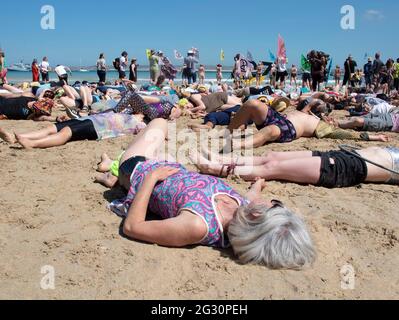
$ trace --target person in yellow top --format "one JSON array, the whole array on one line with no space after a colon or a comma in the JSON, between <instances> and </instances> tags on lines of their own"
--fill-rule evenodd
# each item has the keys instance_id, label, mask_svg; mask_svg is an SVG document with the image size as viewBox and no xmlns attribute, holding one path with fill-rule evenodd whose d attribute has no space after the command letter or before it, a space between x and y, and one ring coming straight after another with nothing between
<instances>
[{"instance_id":1,"label":"person in yellow top","mask_svg":"<svg viewBox=\"0 0 399 320\"><path fill-rule=\"evenodd\" d=\"M394 86L397 91L399 91L399 57L395 63L394 64L394 68L393 66L394 71L393 74L394 82Z\"/></svg>"}]
</instances>

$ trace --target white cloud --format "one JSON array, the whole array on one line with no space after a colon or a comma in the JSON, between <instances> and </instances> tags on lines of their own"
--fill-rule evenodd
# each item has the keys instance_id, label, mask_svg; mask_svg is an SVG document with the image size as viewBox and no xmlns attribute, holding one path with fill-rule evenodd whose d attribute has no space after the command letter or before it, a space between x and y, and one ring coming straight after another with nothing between
<instances>
[{"instance_id":1,"label":"white cloud","mask_svg":"<svg viewBox=\"0 0 399 320\"><path fill-rule=\"evenodd\" d=\"M380 20L384 19L384 15L382 11L374 10L375 9L371 9L366 11L365 16L366 19L372 21Z\"/></svg>"}]
</instances>

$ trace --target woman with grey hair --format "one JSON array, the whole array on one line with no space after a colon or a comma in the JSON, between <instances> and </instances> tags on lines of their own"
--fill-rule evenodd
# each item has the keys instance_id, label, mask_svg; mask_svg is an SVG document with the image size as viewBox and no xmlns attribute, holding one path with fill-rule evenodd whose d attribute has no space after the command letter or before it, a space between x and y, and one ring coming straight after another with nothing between
<instances>
[{"instance_id":1,"label":"woman with grey hair","mask_svg":"<svg viewBox=\"0 0 399 320\"><path fill-rule=\"evenodd\" d=\"M313 263L315 253L311 239L303 221L278 201L273 200L268 202L261 199L260 195L265 186L264 180L257 180L244 198L221 179L189 171L180 164L162 161L158 154L167 136L167 122L162 119L154 119L137 137L120 159L118 174L119 183L129 192L125 200L112 203L110 207L112 211L126 218L123 224L123 231L126 236L134 239L169 247L180 247L198 244L224 248L230 244L242 263L261 263L271 268L297 269ZM147 209L159 216L162 220L146 221ZM113 166L107 159L100 166L105 171Z\"/></svg>"}]
</instances>

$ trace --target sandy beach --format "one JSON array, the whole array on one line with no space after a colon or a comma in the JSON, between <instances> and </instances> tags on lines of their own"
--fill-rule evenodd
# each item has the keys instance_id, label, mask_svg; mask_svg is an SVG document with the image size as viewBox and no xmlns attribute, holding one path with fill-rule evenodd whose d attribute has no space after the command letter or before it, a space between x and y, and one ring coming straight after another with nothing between
<instances>
[{"instance_id":1,"label":"sandy beach","mask_svg":"<svg viewBox=\"0 0 399 320\"><path fill-rule=\"evenodd\" d=\"M110 191L93 182L96 164L104 151L114 158L132 139L131 135L121 138L96 142L74 142L61 147L44 150L21 150L0 142L0 158L2 177L0 189L0 299L343 299L397 299L399 295L399 228L398 201L399 191L397 186L364 184L358 187L331 190L323 188L270 181L263 195L267 198L279 198L306 219L317 249L318 257L313 267L300 271L274 271L261 266L239 264L230 250L218 250L202 246L180 249L173 249L127 240L120 233L121 219L107 209L108 200L117 198L120 192ZM269 150L279 151L294 150L326 150L336 148L341 142L359 146L384 145L375 143L309 139L300 139L290 144L272 144L255 150L255 154L261 154ZM20 132L44 127L48 124L28 121L1 121L0 127ZM41 268L47 264L55 268L55 290L44 290L39 286L42 278ZM342 290L340 269L346 265L351 265L355 272L354 290ZM250 185L233 176L229 181L243 194ZM391 145L399 147L398 134L389 134L392 138ZM178 121L178 129L186 128L187 118ZM345 112L335 112L335 116L344 116Z\"/></svg>"}]
</instances>

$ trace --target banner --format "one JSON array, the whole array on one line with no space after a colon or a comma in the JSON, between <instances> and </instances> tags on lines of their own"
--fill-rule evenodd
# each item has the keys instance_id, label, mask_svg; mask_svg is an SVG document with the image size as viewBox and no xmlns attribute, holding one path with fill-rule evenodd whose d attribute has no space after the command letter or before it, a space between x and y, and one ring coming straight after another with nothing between
<instances>
[{"instance_id":1,"label":"banner","mask_svg":"<svg viewBox=\"0 0 399 320\"><path fill-rule=\"evenodd\" d=\"M278 37L278 49L277 56L279 60L284 63L287 63L286 47L285 44L284 39L283 39L280 34Z\"/></svg>"},{"instance_id":2,"label":"banner","mask_svg":"<svg viewBox=\"0 0 399 320\"><path fill-rule=\"evenodd\" d=\"M149 59L151 55L151 50L150 49L146 49L146 53L147 59Z\"/></svg>"},{"instance_id":3,"label":"banner","mask_svg":"<svg viewBox=\"0 0 399 320\"><path fill-rule=\"evenodd\" d=\"M254 61L252 54L248 51L247 52L247 59L250 61Z\"/></svg>"},{"instance_id":4,"label":"banner","mask_svg":"<svg viewBox=\"0 0 399 320\"><path fill-rule=\"evenodd\" d=\"M310 63L304 55L302 53L301 58L301 66L303 70L304 71L309 72L311 71L311 67Z\"/></svg>"},{"instance_id":5,"label":"banner","mask_svg":"<svg viewBox=\"0 0 399 320\"><path fill-rule=\"evenodd\" d=\"M243 58L241 55L239 62L240 62L240 71L241 77L245 79L249 79L252 78L252 72L254 69L254 67L252 63L247 58Z\"/></svg>"},{"instance_id":6,"label":"banner","mask_svg":"<svg viewBox=\"0 0 399 320\"><path fill-rule=\"evenodd\" d=\"M333 59L331 57L330 61L326 77L326 82L328 83L330 75L332 68L333 63Z\"/></svg>"},{"instance_id":7,"label":"banner","mask_svg":"<svg viewBox=\"0 0 399 320\"><path fill-rule=\"evenodd\" d=\"M275 56L269 48L269 53L270 59L273 63L274 62L276 61L276 57Z\"/></svg>"},{"instance_id":8,"label":"banner","mask_svg":"<svg viewBox=\"0 0 399 320\"><path fill-rule=\"evenodd\" d=\"M191 49L194 53L194 55L198 60L200 58L199 54L199 50L196 48L192 47Z\"/></svg>"}]
</instances>

